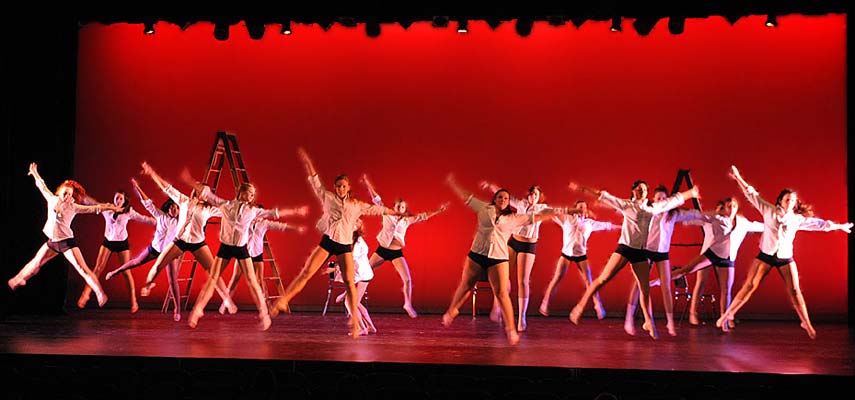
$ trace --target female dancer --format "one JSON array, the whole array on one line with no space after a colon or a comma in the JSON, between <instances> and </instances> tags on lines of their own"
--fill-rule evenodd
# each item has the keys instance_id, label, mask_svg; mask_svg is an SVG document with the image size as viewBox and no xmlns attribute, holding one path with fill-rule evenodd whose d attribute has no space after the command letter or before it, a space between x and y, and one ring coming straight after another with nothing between
<instances>
[{"instance_id":1,"label":"female dancer","mask_svg":"<svg viewBox=\"0 0 855 400\"><path fill-rule=\"evenodd\" d=\"M449 307L442 318L442 324L447 327L459 313L459 308L484 270L487 275L493 291L498 298L509 344L516 345L519 341L519 335L513 323L513 311L508 292L509 281L508 272L509 265L508 238L523 225L531 225L550 218L560 212L570 212L566 210L546 209L540 213L518 214L510 204L510 196L507 190L501 189L494 193L491 204L475 198L473 194L459 186L452 174L448 176L447 183L456 194L471 208L477 213L478 223L476 235L464 266L460 282L453 296Z\"/></svg>"},{"instance_id":2,"label":"female dancer","mask_svg":"<svg viewBox=\"0 0 855 400\"><path fill-rule=\"evenodd\" d=\"M720 299L721 315L725 312L731 301L731 293L734 276L734 263L738 250L744 239L746 234L750 232L763 232L764 226L762 222L750 221L738 213L739 207L738 202L732 198L727 198L716 203L715 213L701 213L701 221L704 231L704 240L700 254L683 267L678 267L671 271L671 281L677 280L690 273L702 271L711 266L715 267L715 272L721 287ZM693 325L699 325L697 313L697 303L703 289L703 281L698 279L694 287L689 309L689 322ZM660 278L650 282L651 287L660 285ZM691 221L686 224L695 224Z\"/></svg>"},{"instance_id":3,"label":"female dancer","mask_svg":"<svg viewBox=\"0 0 855 400\"><path fill-rule=\"evenodd\" d=\"M163 179L156 172L148 163L142 162L142 173L149 176L160 188L168 196L179 206L178 226L174 240L166 245L149 272L145 283L141 290L141 296L146 297L155 285L154 280L163 268L170 264L185 252L191 252L202 267L210 274L213 267L213 256L205 241L205 226L209 218L222 215L219 209L198 198L198 192L194 189L189 197L180 192ZM228 294L228 290L224 282L220 278L217 282L217 292L228 305L227 307L230 313L235 313L237 309ZM170 286L174 290L177 286L177 273L172 275ZM172 296L178 298L179 293L174 292ZM180 315L176 320L180 319Z\"/></svg>"},{"instance_id":4,"label":"female dancer","mask_svg":"<svg viewBox=\"0 0 855 400\"><path fill-rule=\"evenodd\" d=\"M171 199L166 200L159 209L155 207L153 202L140 187L136 179L131 178L131 182L144 207L156 221L156 228L151 244L136 257L106 275L106 280L110 280L117 274L132 269L156 259L161 253L167 244L174 240L178 224L179 206ZM179 270L179 260L175 259L171 262L167 271L168 279L173 296L174 314L174 321L180 321L181 317L180 311L178 282L176 278Z\"/></svg>"},{"instance_id":5,"label":"female dancer","mask_svg":"<svg viewBox=\"0 0 855 400\"><path fill-rule=\"evenodd\" d=\"M414 215L407 210L407 203L400 198L395 201L393 208L402 216L383 216L382 230L377 237L379 245L370 259L371 268L377 268L386 261L391 262L401 278L403 286L404 303L403 308L411 318L416 318L417 314L412 304L412 286L410 269L402 251L405 245L405 235L410 225L424 221L446 210L448 203L444 203L436 210L429 212L425 212ZM384 205L380 197L369 180L367 175L363 175L363 181L368 189L374 204L380 206Z\"/></svg>"},{"instance_id":6,"label":"female dancer","mask_svg":"<svg viewBox=\"0 0 855 400\"><path fill-rule=\"evenodd\" d=\"M308 207L293 209L263 209L254 205L256 189L252 183L244 183L239 186L236 197L232 200L225 200L212 193L210 188L193 179L185 168L182 174L183 179L194 188L203 200L217 207L222 215L219 234L220 246L208 279L200 292L189 318L189 327L196 328L199 319L204 315L204 309L213 294L214 289L220 279L221 272L233 257L244 274L247 284L251 289L250 293L259 311L260 329L267 330L271 324L265 297L256 276L250 255L247 247L250 224L257 218L278 218L295 214L306 215Z\"/></svg>"},{"instance_id":7,"label":"female dancer","mask_svg":"<svg viewBox=\"0 0 855 400\"><path fill-rule=\"evenodd\" d=\"M140 214L130 206L130 200L122 189L114 194L113 203L121 208L120 212L106 211L102 213L105 220L105 226L104 241L100 247L93 272L96 276L100 276L111 256L116 252L120 265L127 263L130 257L127 226L130 220L154 226L157 222L152 218ZM133 276L129 271L125 271L124 275L130 295L130 313L136 313L139 308L136 295ZM91 287L85 286L76 305L83 309L90 298Z\"/></svg>"},{"instance_id":8,"label":"female dancer","mask_svg":"<svg viewBox=\"0 0 855 400\"><path fill-rule=\"evenodd\" d=\"M263 256L265 236L268 230L276 230L280 231L293 230L301 234L305 231L305 227L301 225L293 226L295 225L270 220L262 218L257 218L250 224L249 231L249 239L247 245L248 252L252 261L257 280L264 290L263 272L264 260ZM242 274L242 269L236 266L229 283L229 293L232 298L237 286L238 281ZM224 302L219 309L219 314L225 314L227 304ZM256 204L257 207L264 208L261 204Z\"/></svg>"},{"instance_id":9,"label":"female dancer","mask_svg":"<svg viewBox=\"0 0 855 400\"><path fill-rule=\"evenodd\" d=\"M517 325L517 331L526 331L526 316L530 294L530 278L535 259L537 243L541 222L539 221L533 224L521 226L518 230L513 233L507 244L509 253L509 268L517 271L518 293L518 309L519 313ZM521 199L511 197L510 206L514 208L518 214L537 214L549 208L545 203L545 197L540 186L534 185L529 188L525 198ZM486 182L481 182L482 189L488 189L494 193L500 189L497 185Z\"/></svg>"},{"instance_id":10,"label":"female dancer","mask_svg":"<svg viewBox=\"0 0 855 400\"><path fill-rule=\"evenodd\" d=\"M370 205L353 198L351 194L350 179L345 175L340 175L334 180L335 193L325 189L310 158L304 149L300 148L298 154L307 172L309 181L322 206L323 214L317 226L324 234L320 243L312 252L299 274L289 285L284 295L279 298L272 311L274 317L280 311L289 312L289 303L303 288L307 282L330 256L335 255L343 269L342 273L346 288L346 299L352 311L357 309L356 287L354 283L354 266L352 250L353 233L356 220L362 215L401 215L394 210L378 205ZM353 312L349 323L352 337L358 339L360 326L360 313Z\"/></svg>"},{"instance_id":11,"label":"female dancer","mask_svg":"<svg viewBox=\"0 0 855 400\"><path fill-rule=\"evenodd\" d=\"M543 316L548 316L551 297L555 295L558 285L563 278L571 262L575 263L586 287L590 285L592 280L592 275L587 255L587 242L592 232L597 231L607 231L620 229L620 226L607 222L598 221L591 218L588 210L587 203L583 200L576 200L575 207L580 212L575 215L566 215L553 218L553 221L560 225L563 231L563 245L561 257L559 258L552 278L546 289L539 311ZM593 294L593 300L598 319L605 319L606 312L598 292Z\"/></svg>"},{"instance_id":12,"label":"female dancer","mask_svg":"<svg viewBox=\"0 0 855 400\"><path fill-rule=\"evenodd\" d=\"M618 247L611 256L600 275L587 288L581 299L571 310L569 320L577 325L585 306L592 296L596 292L617 274L627 263L631 264L635 279L641 290L641 303L645 321L643 327L653 339L659 339L649 308L649 265L645 249L652 216L666 212L683 204L686 198L697 198L699 194L698 187L672 196L663 201L649 204L647 199L648 191L646 182L637 179L632 186L632 198L628 200L618 198L603 190L596 190L580 186L572 181L569 186L571 190L576 190L597 196L600 201L622 213L624 217Z\"/></svg>"},{"instance_id":13,"label":"female dancer","mask_svg":"<svg viewBox=\"0 0 855 400\"><path fill-rule=\"evenodd\" d=\"M796 234L799 230L826 231L841 230L849 234L853 225L851 222L840 224L812 217L812 208L798 200L796 192L790 189L785 189L780 192L774 205L760 197L756 189L745 181L736 167L732 166L730 176L735 179L746 198L764 217L764 229L760 243L760 251L748 276L732 303L716 322L716 326L728 333L730 326L727 321L734 319L736 314L749 299L772 268L776 268L786 287L788 296L801 322L801 326L808 334L811 339L815 339L817 333L811 323L799 283L798 270L793 258L793 243Z\"/></svg>"},{"instance_id":14,"label":"female dancer","mask_svg":"<svg viewBox=\"0 0 855 400\"><path fill-rule=\"evenodd\" d=\"M86 201L87 197L86 191L78 182L71 180L66 180L56 189L56 193L51 193L38 172L36 163L30 163L28 175L33 176L35 184L47 202L47 220L42 231L49 240L39 248L33 259L26 264L17 275L8 280L7 284L13 290L20 286L26 285L27 280L34 276L45 263L60 253L67 259L88 285L94 290L100 308L106 303L107 297L94 273L89 269L76 243L71 226L72 221L77 214L90 213L96 213L106 210L117 212L121 209L113 204L80 205L76 202Z\"/></svg>"},{"instance_id":15,"label":"female dancer","mask_svg":"<svg viewBox=\"0 0 855 400\"><path fill-rule=\"evenodd\" d=\"M374 276L373 269L369 261L368 255L369 249L367 243L363 240L364 233L362 219L357 220L353 236L354 240L353 245L353 257L355 265L354 278L357 291L357 305L361 318L360 335L366 335L370 333L376 333L377 330L368 312L366 307L362 304L362 300L369 284ZM335 273L334 280L338 282L344 282L339 264L334 268L327 268L322 274ZM340 296L335 299L337 303L341 302L344 297ZM348 313L352 313L349 304L345 303Z\"/></svg>"},{"instance_id":16,"label":"female dancer","mask_svg":"<svg viewBox=\"0 0 855 400\"><path fill-rule=\"evenodd\" d=\"M703 218L698 210L675 209L666 212L654 215L651 218L646 249L648 260L656 266L660 281L667 282L661 286L663 303L666 316L666 328L670 336L677 336L673 315L673 304L669 255L670 248L674 227L677 222L695 221ZM639 297L639 285L632 284L627 305L624 328L626 333L634 335L635 329L633 320ZM654 189L654 202L661 202L666 200L668 196L666 187L661 185Z\"/></svg>"}]
</instances>

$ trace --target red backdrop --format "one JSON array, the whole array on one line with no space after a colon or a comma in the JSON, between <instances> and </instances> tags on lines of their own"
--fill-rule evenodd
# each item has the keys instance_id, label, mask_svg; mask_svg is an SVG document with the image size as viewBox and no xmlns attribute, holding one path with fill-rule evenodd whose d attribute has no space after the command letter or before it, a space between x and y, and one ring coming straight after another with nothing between
<instances>
[{"instance_id":1,"label":"red backdrop","mask_svg":"<svg viewBox=\"0 0 855 400\"><path fill-rule=\"evenodd\" d=\"M289 232L269 235L286 284L294 277L320 236L312 227L320 214L294 150L303 145L313 157L324 183L330 185L335 174L370 174L382 196L407 198L412 210L432 209L447 200L454 204L445 214L411 228L406 255L413 271L415 307L424 311L444 309L455 286L475 228L475 217L444 184L444 176L453 171L461 183L485 198L476 183L482 179L494 180L520 196L533 182L542 185L551 204L570 205L578 196L565 188L570 179L628 196L630 182L639 178L672 186L678 168L690 168L708 206L725 196L742 197L726 173L732 163L771 201L782 187L794 187L825 218L841 221L846 219L845 54L845 15L781 17L778 29L765 28L762 17L744 18L732 27L723 18L689 19L683 35L670 35L662 20L647 38L636 35L626 20L624 33L609 33L608 23L586 22L580 29L536 24L530 37L519 37L509 22L492 31L482 22L472 22L467 36L419 22L406 30L397 25L384 25L380 38L369 39L362 28L333 27L328 33L315 26L296 25L292 36L278 35L278 26L269 26L263 41L250 40L243 25L233 26L229 41L215 41L211 24L199 23L184 31L167 23L156 24L156 35L142 35L142 25L87 25L80 32L75 174L97 198L108 199L116 188L130 188L128 179L138 173L140 161L147 160L173 183L186 165L197 178L203 174L216 130L235 132L260 201L269 206L311 205L310 218L288 220L312 228L302 236ZM808 305L814 316L843 317L847 310L847 250L845 233L799 233L795 252ZM532 279L532 310L539 304L561 248L560 228L545 222ZM744 311L756 315L793 315L780 279L772 274ZM372 307L399 307L401 300L398 276L389 264L378 269L369 293ZM103 232L102 218L81 216L75 228L88 262L93 263ZM619 233L595 233L590 241L589 255L596 275L615 246ZM627 270L601 291L610 312L622 312L632 274ZM563 283L553 304L557 314L576 303L584 286L573 273ZM325 297L326 279L318 277L295 300L294 305L319 306ZM758 249L758 236L747 237L736 265L737 289ZM150 243L151 227L130 226L133 254ZM113 305L129 298L121 278L106 284ZM671 262L680 265L692 257L698 249L673 249ZM696 230L678 229L674 242L700 241ZM368 244L374 249L379 219L368 219ZM165 276L146 302L159 304L165 292ZM158 203L166 199L147 178L141 184ZM207 239L215 252L219 242L213 227ZM611 211L600 210L599 217L621 223ZM242 283L238 302L252 303ZM71 274L72 297L83 282ZM355 195L367 200L366 190L357 183ZM149 265L133 271L140 283ZM743 213L753 220L760 216L747 206Z\"/></svg>"}]
</instances>

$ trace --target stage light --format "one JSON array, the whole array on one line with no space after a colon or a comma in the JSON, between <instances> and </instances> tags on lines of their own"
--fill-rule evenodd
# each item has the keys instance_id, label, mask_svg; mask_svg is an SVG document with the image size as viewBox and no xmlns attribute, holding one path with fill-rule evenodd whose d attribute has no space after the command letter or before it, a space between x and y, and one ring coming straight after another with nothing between
<instances>
[{"instance_id":1,"label":"stage light","mask_svg":"<svg viewBox=\"0 0 855 400\"><path fill-rule=\"evenodd\" d=\"M292 33L290 20L285 20L281 25L280 34L285 35L291 35Z\"/></svg>"},{"instance_id":2,"label":"stage light","mask_svg":"<svg viewBox=\"0 0 855 400\"><path fill-rule=\"evenodd\" d=\"M526 17L521 17L517 19L515 26L516 31L520 36L525 37L531 34L532 29L533 25L533 19Z\"/></svg>"},{"instance_id":3,"label":"stage light","mask_svg":"<svg viewBox=\"0 0 855 400\"><path fill-rule=\"evenodd\" d=\"M613 32L621 32L622 30L622 17L618 16L612 18L611 23L610 31Z\"/></svg>"},{"instance_id":4,"label":"stage light","mask_svg":"<svg viewBox=\"0 0 855 400\"><path fill-rule=\"evenodd\" d=\"M767 28L768 27L772 28L777 27L778 23L777 20L776 15L770 13L767 17L765 24Z\"/></svg>"},{"instance_id":5,"label":"stage light","mask_svg":"<svg viewBox=\"0 0 855 400\"><path fill-rule=\"evenodd\" d=\"M155 33L154 22L150 21L146 21L145 23L144 21L144 34L148 35L152 35Z\"/></svg>"},{"instance_id":6,"label":"stage light","mask_svg":"<svg viewBox=\"0 0 855 400\"><path fill-rule=\"evenodd\" d=\"M381 32L381 28L379 23L375 22L367 22L365 28L366 34L368 37L375 38L379 36Z\"/></svg>"},{"instance_id":7,"label":"stage light","mask_svg":"<svg viewBox=\"0 0 855 400\"><path fill-rule=\"evenodd\" d=\"M642 36L645 36L649 34L655 26L659 19L656 17L640 16L633 22L633 26L637 33Z\"/></svg>"},{"instance_id":8,"label":"stage light","mask_svg":"<svg viewBox=\"0 0 855 400\"><path fill-rule=\"evenodd\" d=\"M468 20L466 19L460 19L458 22L457 32L462 34L464 33L468 33Z\"/></svg>"},{"instance_id":9,"label":"stage light","mask_svg":"<svg viewBox=\"0 0 855 400\"><path fill-rule=\"evenodd\" d=\"M214 36L217 40L224 41L229 39L229 33L230 27L227 22L216 22L214 29Z\"/></svg>"},{"instance_id":10,"label":"stage light","mask_svg":"<svg viewBox=\"0 0 855 400\"><path fill-rule=\"evenodd\" d=\"M669 17L668 28L670 33L676 35L682 34L684 32L685 18L683 17Z\"/></svg>"},{"instance_id":11,"label":"stage light","mask_svg":"<svg viewBox=\"0 0 855 400\"><path fill-rule=\"evenodd\" d=\"M432 27L437 28L446 28L448 25L449 21L449 17L445 16L434 16L432 20Z\"/></svg>"},{"instance_id":12,"label":"stage light","mask_svg":"<svg viewBox=\"0 0 855 400\"><path fill-rule=\"evenodd\" d=\"M250 38L254 40L259 40L263 38L265 31L265 25L262 23L254 21L246 21L245 24Z\"/></svg>"}]
</instances>

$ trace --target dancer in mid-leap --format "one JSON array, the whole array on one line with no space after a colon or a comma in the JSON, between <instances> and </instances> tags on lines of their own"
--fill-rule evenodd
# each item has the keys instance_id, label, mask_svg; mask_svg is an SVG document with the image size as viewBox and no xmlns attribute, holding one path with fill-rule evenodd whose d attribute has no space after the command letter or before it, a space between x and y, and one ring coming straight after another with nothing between
<instances>
[{"instance_id":1,"label":"dancer in mid-leap","mask_svg":"<svg viewBox=\"0 0 855 400\"><path fill-rule=\"evenodd\" d=\"M130 220L150 225L156 225L154 218L146 216L140 214L130 206L130 201L125 191L121 190L114 193L113 203L122 209L118 212L108 211L102 212L105 222L104 240L100 246L93 272L96 276L100 276L111 256L115 253L118 257L120 266L126 264L130 257L127 225ZM133 275L127 270L124 275L130 296L130 313L136 313L139 308L135 288ZM76 305L83 309L90 298L91 288L85 286Z\"/></svg>"},{"instance_id":2,"label":"dancer in mid-leap","mask_svg":"<svg viewBox=\"0 0 855 400\"><path fill-rule=\"evenodd\" d=\"M374 324L366 307L362 304L362 300L366 292L368 286L374 275L373 269L369 261L368 255L369 249L367 244L363 238L364 234L362 221L360 218L355 225L356 229L353 234L354 239L353 244L353 255L355 266L354 277L357 293L357 305L361 318L360 335L365 335L378 332ZM340 264L336 263L336 267L322 270L323 274L328 274L333 273L334 280L342 283L344 282L341 271ZM342 301L344 297L340 296L335 299L337 303ZM352 313L348 303L345 303L348 313Z\"/></svg>"},{"instance_id":3,"label":"dancer in mid-leap","mask_svg":"<svg viewBox=\"0 0 855 400\"><path fill-rule=\"evenodd\" d=\"M574 182L569 183L570 189L594 195L603 203L621 212L624 217L621 230L621 236L617 248L608 261L601 274L587 288L585 293L570 313L570 321L577 325L585 307L592 296L596 292L616 275L627 263L631 264L635 279L640 288L641 303L645 322L643 327L653 339L659 339L649 307L649 269L648 255L645 249L651 220L654 215L663 213L682 205L686 199L699 197L698 187L669 197L663 201L648 204L648 187L646 182L637 179L631 187L632 198L628 200L618 198L603 190L596 190L581 186Z\"/></svg>"},{"instance_id":4,"label":"dancer in mid-leap","mask_svg":"<svg viewBox=\"0 0 855 400\"><path fill-rule=\"evenodd\" d=\"M411 318L417 318L417 313L412 304L412 283L409 265L403 253L405 245L405 236L409 227L413 224L424 221L444 211L448 207L448 203L444 203L435 211L413 214L407 210L407 202L399 197L395 202L393 208L401 216L384 215L382 229L377 237L379 246L371 256L370 261L372 268L376 268L387 261L391 262L401 279L403 286L402 290L404 298L403 308ZM380 206L384 205L381 198L370 181L367 175L363 175L363 181L371 194L373 203Z\"/></svg>"},{"instance_id":5,"label":"dancer in mid-leap","mask_svg":"<svg viewBox=\"0 0 855 400\"><path fill-rule=\"evenodd\" d=\"M35 184L47 202L47 220L42 231L49 240L41 246L35 255L19 272L16 276L8 280L7 284L13 290L20 286L26 285L27 281L38 272L41 266L51 259L60 254L64 256L88 285L95 292L99 306L103 306L108 299L94 273L89 269L75 240L71 225L72 221L77 214L89 213L93 214L106 210L117 212L122 209L113 204L106 204L85 205L77 204L87 201L92 201L87 196L85 189L77 182L72 180L66 180L57 188L55 194L49 191L44 181L38 172L36 163L30 163L28 175L33 176Z\"/></svg>"},{"instance_id":6,"label":"dancer in mid-leap","mask_svg":"<svg viewBox=\"0 0 855 400\"><path fill-rule=\"evenodd\" d=\"M107 273L105 280L111 280L116 274L128 271L151 261L156 260L167 244L174 240L178 225L179 206L171 199L167 199L158 210L153 202L140 187L136 179L131 178L131 182L144 207L156 221L155 232L150 245L137 256L114 270ZM175 259L170 264L167 273L172 293L174 309L173 316L176 321L180 321L181 317L177 281L174 277L178 275L179 260Z\"/></svg>"},{"instance_id":7,"label":"dancer in mid-leap","mask_svg":"<svg viewBox=\"0 0 855 400\"><path fill-rule=\"evenodd\" d=\"M798 269L793 258L793 242L798 230L825 231L839 230L850 233L853 224L849 222L840 224L812 217L813 213L811 207L801 202L796 192L790 189L782 189L773 205L761 197L756 189L745 181L736 167L732 166L730 175L738 184L746 198L763 216L764 229L760 243L760 251L743 285L728 308L716 322L716 326L726 332L730 330L730 325L727 321L734 319L736 314L749 299L772 268L776 268L786 287L787 294L801 322L801 326L812 340L816 338L816 332L811 322L799 283Z\"/></svg>"},{"instance_id":8,"label":"dancer in mid-leap","mask_svg":"<svg viewBox=\"0 0 855 400\"><path fill-rule=\"evenodd\" d=\"M278 299L272 310L274 316L281 312L290 312L289 303L303 288L310 278L314 275L330 256L336 256L342 269L342 274L346 289L346 300L351 310L358 310L357 295L354 279L354 264L352 251L353 233L356 222L361 215L401 215L394 210L378 205L370 205L352 197L349 176L339 175L334 181L334 192L329 191L324 187L312 162L305 150L300 147L298 154L307 172L309 181L322 206L323 214L317 226L324 234L318 246L314 248L298 276L289 284L284 295ZM359 337L361 323L360 313L352 311L350 323L351 334L354 339Z\"/></svg>"},{"instance_id":9,"label":"dancer in mid-leap","mask_svg":"<svg viewBox=\"0 0 855 400\"><path fill-rule=\"evenodd\" d=\"M591 218L586 202L582 200L576 200L575 207L580 212L575 215L569 214L553 218L554 222L560 225L563 231L563 246L561 256L558 260L553 276L547 287L539 309L540 313L545 316L549 316L549 306L551 299L556 293L558 285L566 273L571 262L575 263L586 287L592 283L592 274L587 255L587 243L592 231L606 231L620 229L620 226L607 222L602 222ZM598 320L605 318L606 311L598 292L592 297Z\"/></svg>"},{"instance_id":10,"label":"dancer in mid-leap","mask_svg":"<svg viewBox=\"0 0 855 400\"><path fill-rule=\"evenodd\" d=\"M490 203L475 198L473 194L460 186L452 175L448 176L447 183L460 199L476 212L478 221L476 234L464 266L460 282L454 293L449 307L442 318L442 324L448 327L459 313L459 309L482 273L486 272L492 289L499 301L508 342L515 346L519 341L519 335L513 321L513 311L508 292L509 276L509 256L507 243L510 236L522 226L549 219L558 214L572 211L566 210L546 209L539 213L517 214L515 209L510 205L510 194L506 189L500 189L494 194Z\"/></svg>"}]
</instances>

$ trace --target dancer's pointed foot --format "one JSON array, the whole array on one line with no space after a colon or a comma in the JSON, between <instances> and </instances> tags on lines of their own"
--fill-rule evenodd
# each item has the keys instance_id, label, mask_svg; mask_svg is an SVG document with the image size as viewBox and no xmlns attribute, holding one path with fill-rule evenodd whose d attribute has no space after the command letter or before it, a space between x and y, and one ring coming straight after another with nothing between
<instances>
[{"instance_id":1,"label":"dancer's pointed foot","mask_svg":"<svg viewBox=\"0 0 855 400\"><path fill-rule=\"evenodd\" d=\"M597 319L599 320L603 320L606 316L606 311L602 304L599 304L595 303L594 306L597 315Z\"/></svg>"},{"instance_id":2,"label":"dancer's pointed foot","mask_svg":"<svg viewBox=\"0 0 855 400\"><path fill-rule=\"evenodd\" d=\"M449 327L452 323L459 313L459 311L447 311L447 312L443 314L442 318L442 322L441 322L444 327Z\"/></svg>"},{"instance_id":3,"label":"dancer's pointed foot","mask_svg":"<svg viewBox=\"0 0 855 400\"><path fill-rule=\"evenodd\" d=\"M721 328L723 327L723 324L728 318L729 320L728 315L726 312L725 314L723 314L716 320L715 325L716 327Z\"/></svg>"},{"instance_id":4,"label":"dancer's pointed foot","mask_svg":"<svg viewBox=\"0 0 855 400\"><path fill-rule=\"evenodd\" d=\"M629 335L633 336L636 334L636 330L634 324L634 322L632 318L625 318L624 329L625 333Z\"/></svg>"},{"instance_id":5,"label":"dancer's pointed foot","mask_svg":"<svg viewBox=\"0 0 855 400\"><path fill-rule=\"evenodd\" d=\"M642 327L645 331L647 331L650 337L655 340L658 340L659 336L655 326L652 321L649 323L645 322Z\"/></svg>"},{"instance_id":6,"label":"dancer's pointed foot","mask_svg":"<svg viewBox=\"0 0 855 400\"><path fill-rule=\"evenodd\" d=\"M339 295L335 298L335 303L340 303L344 300L346 293L345 291L344 293L343 293Z\"/></svg>"},{"instance_id":7,"label":"dancer's pointed foot","mask_svg":"<svg viewBox=\"0 0 855 400\"><path fill-rule=\"evenodd\" d=\"M138 302L134 301L135 302L132 302L130 309L131 314L134 314L138 312L139 310L139 306Z\"/></svg>"},{"instance_id":8,"label":"dancer's pointed foot","mask_svg":"<svg viewBox=\"0 0 855 400\"><path fill-rule=\"evenodd\" d=\"M263 314L259 315L259 317L260 321L259 326L259 330L264 331L268 330L270 327L272 323L270 316L267 314Z\"/></svg>"},{"instance_id":9,"label":"dancer's pointed foot","mask_svg":"<svg viewBox=\"0 0 855 400\"><path fill-rule=\"evenodd\" d=\"M26 280L21 278L17 278L13 277L13 278L8 280L8 286L9 286L11 290L15 290L18 287L27 285L26 284Z\"/></svg>"},{"instance_id":10,"label":"dancer's pointed foot","mask_svg":"<svg viewBox=\"0 0 855 400\"><path fill-rule=\"evenodd\" d=\"M197 327L199 320L204 314L204 312L195 308L191 311L188 321L188 325L192 328L194 329Z\"/></svg>"},{"instance_id":11,"label":"dancer's pointed foot","mask_svg":"<svg viewBox=\"0 0 855 400\"><path fill-rule=\"evenodd\" d=\"M811 339L816 339L816 331L813 327L812 325L809 325L803 322L799 326L806 331L808 335Z\"/></svg>"},{"instance_id":12,"label":"dancer's pointed foot","mask_svg":"<svg viewBox=\"0 0 855 400\"><path fill-rule=\"evenodd\" d=\"M219 314L223 315L225 314L227 310L226 304L224 301L219 308L218 310Z\"/></svg>"},{"instance_id":13,"label":"dancer's pointed foot","mask_svg":"<svg viewBox=\"0 0 855 400\"><path fill-rule=\"evenodd\" d=\"M690 325L697 326L701 323L700 322L696 313L690 313L688 319Z\"/></svg>"},{"instance_id":14,"label":"dancer's pointed foot","mask_svg":"<svg viewBox=\"0 0 855 400\"><path fill-rule=\"evenodd\" d=\"M180 312L174 312L173 316L173 320L176 322L178 322L180 321L182 317Z\"/></svg>"},{"instance_id":15,"label":"dancer's pointed foot","mask_svg":"<svg viewBox=\"0 0 855 400\"><path fill-rule=\"evenodd\" d=\"M515 330L511 329L511 330L506 331L507 340L509 345L514 346L518 344L520 340L520 338L519 333Z\"/></svg>"},{"instance_id":16,"label":"dancer's pointed foot","mask_svg":"<svg viewBox=\"0 0 855 400\"><path fill-rule=\"evenodd\" d=\"M527 322L525 318L520 318L517 325L517 330L518 332L522 332L526 331L527 326Z\"/></svg>"},{"instance_id":17,"label":"dancer's pointed foot","mask_svg":"<svg viewBox=\"0 0 855 400\"><path fill-rule=\"evenodd\" d=\"M582 308L577 305L571 310L569 317L570 322L574 324L574 325L578 325L580 319L583 311Z\"/></svg>"},{"instance_id":18,"label":"dancer's pointed foot","mask_svg":"<svg viewBox=\"0 0 855 400\"><path fill-rule=\"evenodd\" d=\"M491 309L490 316L489 315L490 320L496 323L502 323L502 318L501 311L498 307L496 308Z\"/></svg>"},{"instance_id":19,"label":"dancer's pointed foot","mask_svg":"<svg viewBox=\"0 0 855 400\"><path fill-rule=\"evenodd\" d=\"M673 337L677 336L677 333L675 325L673 321L669 321L671 322L666 323L666 328L669 335Z\"/></svg>"},{"instance_id":20,"label":"dancer's pointed foot","mask_svg":"<svg viewBox=\"0 0 855 400\"><path fill-rule=\"evenodd\" d=\"M111 280L116 274L116 271L111 271L106 274L105 279L107 281Z\"/></svg>"},{"instance_id":21,"label":"dancer's pointed foot","mask_svg":"<svg viewBox=\"0 0 855 400\"><path fill-rule=\"evenodd\" d=\"M229 300L226 304L226 306L228 313L233 315L237 313L238 309L238 308L235 303L231 300Z\"/></svg>"},{"instance_id":22,"label":"dancer's pointed foot","mask_svg":"<svg viewBox=\"0 0 855 400\"><path fill-rule=\"evenodd\" d=\"M549 316L548 304L542 302L538 310L541 315L545 316Z\"/></svg>"},{"instance_id":23,"label":"dancer's pointed foot","mask_svg":"<svg viewBox=\"0 0 855 400\"><path fill-rule=\"evenodd\" d=\"M417 318L418 316L417 312L416 311L411 304L406 304L402 307L406 312L410 318Z\"/></svg>"},{"instance_id":24,"label":"dancer's pointed foot","mask_svg":"<svg viewBox=\"0 0 855 400\"><path fill-rule=\"evenodd\" d=\"M143 286L140 291L140 296L142 297L146 297L150 295L151 289L155 287L157 285L153 282Z\"/></svg>"},{"instance_id":25,"label":"dancer's pointed foot","mask_svg":"<svg viewBox=\"0 0 855 400\"><path fill-rule=\"evenodd\" d=\"M106 303L108 299L108 296L104 293L102 289L98 289L100 290L95 291L98 304L99 307L103 307Z\"/></svg>"},{"instance_id":26,"label":"dancer's pointed foot","mask_svg":"<svg viewBox=\"0 0 855 400\"><path fill-rule=\"evenodd\" d=\"M290 310L288 302L280 298L273 305L270 310L270 315L275 318L280 312L285 313L290 313Z\"/></svg>"}]
</instances>

